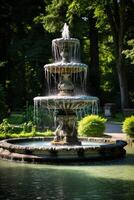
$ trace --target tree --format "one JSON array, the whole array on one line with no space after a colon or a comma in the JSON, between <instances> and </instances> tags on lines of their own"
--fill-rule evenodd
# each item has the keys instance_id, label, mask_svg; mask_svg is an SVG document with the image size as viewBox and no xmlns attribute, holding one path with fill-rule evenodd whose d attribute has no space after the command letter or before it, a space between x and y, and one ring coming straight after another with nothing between
<instances>
[{"instance_id":1,"label":"tree","mask_svg":"<svg viewBox=\"0 0 134 200\"><path fill-rule=\"evenodd\" d=\"M1 12L0 19L1 24L0 35L0 57L1 65L5 64L5 66L0 68L0 81L6 91L6 98L11 110L19 109L23 109L27 102L33 105L33 97L40 94L44 92L44 72L43 65L47 62L50 57L51 51L51 37L49 33L43 29L42 23L38 23L37 18L40 14L45 8L45 4L42 0L36 1L28 0L18 1L16 0L12 1L6 0L2 0L2 5L0 8Z\"/></svg>"},{"instance_id":2,"label":"tree","mask_svg":"<svg viewBox=\"0 0 134 200\"><path fill-rule=\"evenodd\" d=\"M123 55L122 53L125 43L126 43L125 38L127 34L129 27L130 24L127 23L129 19L129 15L131 11L132 14L132 9L134 13L134 8L134 2L131 0L130 1L124 0L115 0L105 1L107 0L99 1L100 0L93 2L92 6L93 6L94 9L97 9L98 7L102 10L103 10L108 20L113 38L114 48L114 53L116 64L116 68L118 76L120 90L121 100L121 108L123 109L126 107L128 107L128 88L127 83L126 68ZM97 14L96 17L100 18L99 13L97 17Z\"/></svg>"},{"instance_id":3,"label":"tree","mask_svg":"<svg viewBox=\"0 0 134 200\"><path fill-rule=\"evenodd\" d=\"M2 0L0 10L1 14L0 19L1 26L0 31L0 83L2 85L6 95L6 100L10 105L12 109L21 108L28 102L32 103L33 97L42 93L44 89L44 80L43 65L49 62L51 55L51 39L57 37L61 36L60 32L65 22L69 24L72 35L79 39L81 43L82 57L83 62L89 65L89 72L87 85L88 87L88 91L95 95L99 96L100 84L103 91L110 100L109 94L119 91L119 87L120 85L121 105L122 109L128 106L128 94L134 90L132 82L133 78L133 67L121 52L128 47L126 42L133 39L134 29L133 21L134 17L134 0L104 0L100 1L82 0L40 0L36 1L30 0L16 1ZM132 51L128 49L125 53L131 60L133 56ZM112 80L115 80L118 73L118 82ZM127 81L129 85L129 90L128 92ZM104 83L104 78L108 81ZM117 75L113 75L116 71Z\"/></svg>"},{"instance_id":4,"label":"tree","mask_svg":"<svg viewBox=\"0 0 134 200\"><path fill-rule=\"evenodd\" d=\"M125 56L128 62L128 66L127 67L129 76L128 78L129 90L130 104L133 108L134 106L134 86L133 82L134 78L134 39L130 39L129 41L128 39L127 45L128 43L128 47L125 48L127 49L123 51L123 54L125 54Z\"/></svg>"},{"instance_id":5,"label":"tree","mask_svg":"<svg viewBox=\"0 0 134 200\"><path fill-rule=\"evenodd\" d=\"M122 109L126 107L128 107L128 92L126 75L124 62L123 61L123 57L122 53L124 44L125 31L125 27L127 10L127 2L126 0L122 0L118 1L117 0L113 0L111 4L110 3L105 5L104 6L105 12L107 15L111 29L112 32L115 49L116 68L117 70L119 81L120 90L121 98L121 105Z\"/></svg>"}]
</instances>

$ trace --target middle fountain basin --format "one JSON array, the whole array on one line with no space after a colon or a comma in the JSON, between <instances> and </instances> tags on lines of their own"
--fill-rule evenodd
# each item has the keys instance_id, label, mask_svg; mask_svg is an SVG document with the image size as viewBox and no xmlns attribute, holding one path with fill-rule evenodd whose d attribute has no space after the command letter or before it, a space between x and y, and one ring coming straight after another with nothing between
<instances>
[{"instance_id":1,"label":"middle fountain basin","mask_svg":"<svg viewBox=\"0 0 134 200\"><path fill-rule=\"evenodd\" d=\"M82 109L86 107L92 105L90 106L95 106L97 107L99 99L98 98L93 96L80 95L78 96L47 96L35 97L34 100L35 106L36 104L41 105L43 105L47 107L49 108L47 109L53 109L53 110L57 109L66 110L74 110Z\"/></svg>"}]
</instances>

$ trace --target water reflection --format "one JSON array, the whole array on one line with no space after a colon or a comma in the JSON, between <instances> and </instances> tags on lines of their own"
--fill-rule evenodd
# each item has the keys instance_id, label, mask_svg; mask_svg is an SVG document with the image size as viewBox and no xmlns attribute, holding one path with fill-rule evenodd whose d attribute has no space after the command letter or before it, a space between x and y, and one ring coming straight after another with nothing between
<instances>
[{"instance_id":1,"label":"water reflection","mask_svg":"<svg viewBox=\"0 0 134 200\"><path fill-rule=\"evenodd\" d=\"M133 187L134 185L134 178L133 174L134 168L134 147L132 150L129 147L127 157L124 159L110 162L110 161L103 163L94 163L88 166L66 166L44 165L35 165L29 164L15 163L4 161L0 161L0 200L22 200L26 199L31 200L49 200L53 199L58 200L94 200L111 200L116 199L121 200L125 199L126 200L133 199L134 193Z\"/></svg>"}]
</instances>

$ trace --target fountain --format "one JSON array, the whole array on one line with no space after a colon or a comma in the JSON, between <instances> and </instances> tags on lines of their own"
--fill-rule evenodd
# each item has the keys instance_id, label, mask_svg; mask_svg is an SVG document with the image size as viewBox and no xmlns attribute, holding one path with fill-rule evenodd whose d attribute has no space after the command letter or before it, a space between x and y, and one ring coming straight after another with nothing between
<instances>
[{"instance_id":1,"label":"fountain","mask_svg":"<svg viewBox=\"0 0 134 200\"><path fill-rule=\"evenodd\" d=\"M77 117L78 113L82 112L86 113L87 108L90 107L93 113L97 113L98 103L99 98L85 95L77 95L77 91L75 89L75 84L77 80L77 77L79 77L81 89L81 94L84 89L86 79L87 71L87 65L80 62L79 49L80 51L80 43L78 39L70 37L68 25L65 23L62 34L62 38L57 38L52 41L52 47L54 58L54 63L44 65L45 72L45 76L47 80L49 91L53 76L55 79L55 91L56 95L52 95L39 97L34 97L35 115L38 119L38 113L39 107L45 107L51 112L55 113L57 127L54 133L55 134L54 138L38 138L10 139L0 142L0 149L1 147L0 156L3 158L10 159L33 162L44 162L77 161L85 161L105 159L120 157L124 155L126 151L122 148L127 144L123 141L117 141L107 138L78 138L77 134L76 125Z\"/></svg>"},{"instance_id":2,"label":"fountain","mask_svg":"<svg viewBox=\"0 0 134 200\"><path fill-rule=\"evenodd\" d=\"M55 39L52 41L52 45L54 57L55 62L51 64L47 64L44 66L46 78L49 84L51 77L58 77L55 83L59 82L57 85L58 90L58 94L54 96L35 97L34 99L35 109L38 113L38 106L44 106L51 110L56 110L56 118L59 125L56 130L54 139L51 144L60 145L79 145L82 143L77 139L76 121L77 117L77 113L82 110L86 110L87 106L91 106L94 111L97 107L98 101L97 97L82 95L75 95L75 90L74 85L70 77L76 76L76 74L81 73L81 88L84 87L83 83L85 80L87 72L87 65L79 62L79 50L80 44L78 39L74 38L70 38L69 29L65 22L62 34L62 38Z\"/></svg>"}]
</instances>

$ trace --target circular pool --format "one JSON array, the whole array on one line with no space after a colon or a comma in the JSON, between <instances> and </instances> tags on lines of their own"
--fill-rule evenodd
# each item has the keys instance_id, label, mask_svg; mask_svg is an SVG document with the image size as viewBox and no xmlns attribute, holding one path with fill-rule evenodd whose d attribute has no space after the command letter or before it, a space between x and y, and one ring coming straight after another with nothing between
<instances>
[{"instance_id":1,"label":"circular pool","mask_svg":"<svg viewBox=\"0 0 134 200\"><path fill-rule=\"evenodd\" d=\"M124 146L126 146L126 142L122 140L116 140L108 138L79 138L80 142L81 140L82 145L52 145L51 142L54 139L51 137L36 137L34 138L24 138L10 139L2 140L0 143L0 157L3 159L25 162L42 163L59 163L86 162L102 160L106 160L123 157L125 154Z\"/></svg>"}]
</instances>

